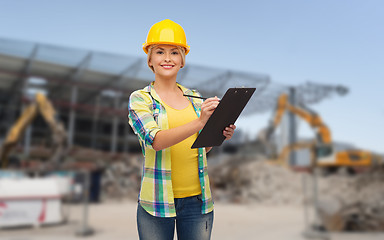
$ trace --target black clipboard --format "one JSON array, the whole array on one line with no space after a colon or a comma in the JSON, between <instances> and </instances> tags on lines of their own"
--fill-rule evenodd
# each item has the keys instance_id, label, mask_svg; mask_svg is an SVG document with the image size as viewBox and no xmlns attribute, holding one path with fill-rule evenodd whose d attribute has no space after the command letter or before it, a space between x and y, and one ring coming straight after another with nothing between
<instances>
[{"instance_id":1,"label":"black clipboard","mask_svg":"<svg viewBox=\"0 0 384 240\"><path fill-rule=\"evenodd\" d=\"M257 88L229 88L221 100L219 104L201 131L191 148L195 148L216 146L220 146L225 139L225 137L223 134L223 130L231 124L234 124L253 94Z\"/></svg>"}]
</instances>

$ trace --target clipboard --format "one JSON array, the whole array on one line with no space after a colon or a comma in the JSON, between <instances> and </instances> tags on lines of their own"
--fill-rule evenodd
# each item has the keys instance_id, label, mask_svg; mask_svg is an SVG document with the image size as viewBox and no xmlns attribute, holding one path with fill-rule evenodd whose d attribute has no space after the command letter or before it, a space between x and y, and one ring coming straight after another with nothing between
<instances>
[{"instance_id":1,"label":"clipboard","mask_svg":"<svg viewBox=\"0 0 384 240\"><path fill-rule=\"evenodd\" d=\"M193 144L190 148L196 148L216 146L220 146L225 139L225 137L223 134L223 130L231 124L234 124L253 94L257 88L229 88L221 100L219 104L203 128Z\"/></svg>"}]
</instances>

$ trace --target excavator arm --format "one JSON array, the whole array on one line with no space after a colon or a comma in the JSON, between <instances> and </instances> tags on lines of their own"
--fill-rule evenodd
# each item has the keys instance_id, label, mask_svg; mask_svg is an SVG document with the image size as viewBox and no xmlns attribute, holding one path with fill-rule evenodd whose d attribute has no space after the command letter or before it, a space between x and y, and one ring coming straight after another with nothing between
<instances>
[{"instance_id":1,"label":"excavator arm","mask_svg":"<svg viewBox=\"0 0 384 240\"><path fill-rule=\"evenodd\" d=\"M38 109L36 103L34 103L26 107L17 121L12 127L9 131L3 144L2 145L0 157L1 164L0 165L1 168L5 168L8 164L8 156L12 149L17 143L25 129L32 121L35 117L37 113Z\"/></svg>"},{"instance_id":2,"label":"excavator arm","mask_svg":"<svg viewBox=\"0 0 384 240\"><path fill-rule=\"evenodd\" d=\"M66 148L66 143L67 135L64 126L57 118L57 114L50 101L42 94L36 94L36 100L39 110L39 111L49 126L52 134L52 146L53 152L51 156L50 161L56 164L58 164L63 156Z\"/></svg>"},{"instance_id":3,"label":"excavator arm","mask_svg":"<svg viewBox=\"0 0 384 240\"><path fill-rule=\"evenodd\" d=\"M289 103L287 94L283 94L278 98L277 105L275 110L275 114L265 132L262 136L262 140L265 144L268 149L271 146L270 141L271 141L271 137L277 127L281 122L283 116L286 111L288 111L296 115L308 123L316 132L317 141L316 142L316 155L321 156L326 156L332 154L332 142L331 133L329 129L323 122L320 116L315 112L303 106L294 106ZM295 144L286 146L280 154L279 159L282 160L287 156L290 151L310 146L307 144L301 144L295 143ZM270 149L268 152L272 152Z\"/></svg>"},{"instance_id":4,"label":"excavator arm","mask_svg":"<svg viewBox=\"0 0 384 240\"><path fill-rule=\"evenodd\" d=\"M6 139L2 145L0 157L0 168L6 168L8 164L8 156L14 146L16 145L26 128L33 120L36 116L39 111L49 126L52 133L53 153L51 157L50 161L57 163L63 155L65 148L65 141L67 136L63 124L55 119L56 113L52 105L44 95L37 92L35 102L26 107L19 118L16 122L11 128L7 135Z\"/></svg>"},{"instance_id":5,"label":"excavator arm","mask_svg":"<svg viewBox=\"0 0 384 240\"><path fill-rule=\"evenodd\" d=\"M331 134L329 129L323 122L320 116L315 112L309 109L304 106L297 107L287 103L287 109L301 118L307 122L312 128L317 129L317 139L320 143L325 144L331 144L332 140L331 138Z\"/></svg>"}]
</instances>

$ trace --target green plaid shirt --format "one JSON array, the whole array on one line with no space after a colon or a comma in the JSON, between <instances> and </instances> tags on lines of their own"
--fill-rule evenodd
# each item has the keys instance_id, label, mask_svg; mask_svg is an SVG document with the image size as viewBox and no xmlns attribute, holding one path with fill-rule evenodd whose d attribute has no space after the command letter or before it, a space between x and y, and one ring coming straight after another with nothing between
<instances>
[{"instance_id":1,"label":"green plaid shirt","mask_svg":"<svg viewBox=\"0 0 384 240\"><path fill-rule=\"evenodd\" d=\"M152 147L155 135L158 131L169 129L167 116L164 104L156 92L152 83L143 89L133 92L130 97L128 109L129 111L129 123L139 140L145 160L143 166L139 198L139 202L144 209L153 216L164 217L172 217L176 216L171 177L171 154L170 147L156 152ZM207 169L207 161L205 148L198 148L198 171L202 194L202 214L210 213L213 209L213 205ZM195 98L189 98L198 117L200 116L202 100ZM178 86L186 95L201 96L197 91L188 89L178 84Z\"/></svg>"}]
</instances>

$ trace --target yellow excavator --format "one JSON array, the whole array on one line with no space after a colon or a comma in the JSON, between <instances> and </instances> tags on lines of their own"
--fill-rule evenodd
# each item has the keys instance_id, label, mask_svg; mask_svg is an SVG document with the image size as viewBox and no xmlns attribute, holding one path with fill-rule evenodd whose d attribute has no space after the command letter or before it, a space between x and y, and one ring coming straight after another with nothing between
<instances>
[{"instance_id":1,"label":"yellow excavator","mask_svg":"<svg viewBox=\"0 0 384 240\"><path fill-rule=\"evenodd\" d=\"M56 113L54 108L50 101L41 93L37 93L35 97L35 101L26 107L19 118L9 131L2 145L0 155L0 168L5 169L8 165L8 156L13 148L17 143L27 126L31 123L38 113L40 113L49 126L52 134L52 147L53 151L51 156L49 160L54 164L58 164L63 156L65 152L67 135L64 126L61 122L56 119Z\"/></svg>"},{"instance_id":2,"label":"yellow excavator","mask_svg":"<svg viewBox=\"0 0 384 240\"><path fill-rule=\"evenodd\" d=\"M381 156L372 153L368 151L360 150L346 150L336 152L333 147L332 139L330 130L323 122L320 116L315 112L304 106L295 106L289 103L287 94L282 94L278 99L274 117L265 131L258 137L264 142L267 149L268 157L277 160L277 163L286 164L286 158L291 151L307 148L310 149L311 157L311 164L327 169L329 171L334 171L341 167L345 168L346 167L352 169L356 167L368 167L376 165L383 165L384 161ZM298 142L285 146L278 155L271 144L271 137L276 128L280 123L285 112L286 111L291 112L307 122L316 132L316 139L309 142ZM313 161L314 158L317 161Z\"/></svg>"}]
</instances>

